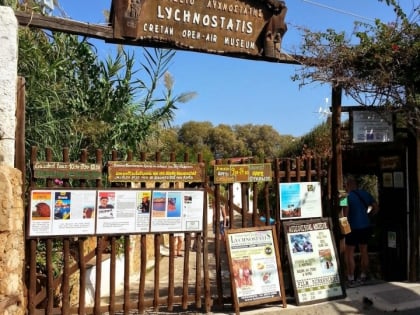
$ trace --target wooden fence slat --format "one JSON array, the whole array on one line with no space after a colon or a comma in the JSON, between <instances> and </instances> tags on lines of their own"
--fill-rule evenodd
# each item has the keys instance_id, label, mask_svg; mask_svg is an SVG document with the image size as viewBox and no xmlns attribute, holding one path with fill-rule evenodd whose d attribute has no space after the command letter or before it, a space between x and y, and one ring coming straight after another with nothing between
<instances>
[{"instance_id":1,"label":"wooden fence slat","mask_svg":"<svg viewBox=\"0 0 420 315\"><path fill-rule=\"evenodd\" d=\"M71 257L70 252L70 241L67 237L63 241L63 270L62 293L63 297L62 302L62 313L65 314L70 314L70 273L69 268L70 260L69 258Z\"/></svg>"},{"instance_id":2,"label":"wooden fence slat","mask_svg":"<svg viewBox=\"0 0 420 315\"><path fill-rule=\"evenodd\" d=\"M78 243L78 264L80 272L79 275L80 275L79 280L79 301L78 314L80 315L85 314L85 303L86 281L86 267L84 251L84 240L81 238L79 238Z\"/></svg>"},{"instance_id":3,"label":"wooden fence slat","mask_svg":"<svg viewBox=\"0 0 420 315\"><path fill-rule=\"evenodd\" d=\"M124 239L124 313L128 315L130 308L130 258L129 260L130 254L130 236L125 234Z\"/></svg>"},{"instance_id":4,"label":"wooden fence slat","mask_svg":"<svg viewBox=\"0 0 420 315\"><path fill-rule=\"evenodd\" d=\"M142 233L140 243L141 249L140 270L140 279L139 283L138 300L138 307L139 313L143 314L143 313L145 309L145 299L144 295L146 278L147 264L147 239L145 234L143 234Z\"/></svg>"}]
</instances>

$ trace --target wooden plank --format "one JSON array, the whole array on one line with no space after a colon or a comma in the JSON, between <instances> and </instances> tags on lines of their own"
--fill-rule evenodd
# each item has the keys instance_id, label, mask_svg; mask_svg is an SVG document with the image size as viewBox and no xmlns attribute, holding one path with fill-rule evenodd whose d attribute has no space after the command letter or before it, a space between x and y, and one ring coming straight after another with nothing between
<instances>
[{"instance_id":1,"label":"wooden plank","mask_svg":"<svg viewBox=\"0 0 420 315\"><path fill-rule=\"evenodd\" d=\"M175 237L173 233L172 232L169 236L169 243L170 247L169 254L169 265L168 292L168 296L167 303L168 311L173 311L173 307L174 287L175 265Z\"/></svg>"},{"instance_id":2,"label":"wooden plank","mask_svg":"<svg viewBox=\"0 0 420 315\"><path fill-rule=\"evenodd\" d=\"M105 26L76 21L68 19L61 18L48 16L20 11L15 11L15 15L20 26L40 28L44 29L48 29L52 31L57 31L76 35L87 36L87 37L105 40L113 38L113 28L110 26Z\"/></svg>"},{"instance_id":3,"label":"wooden plank","mask_svg":"<svg viewBox=\"0 0 420 315\"><path fill-rule=\"evenodd\" d=\"M154 311L158 311L159 307L159 298L160 280L159 282L160 276L160 252L161 236L160 234L156 234L154 239L155 259L154 280L154 292L153 307Z\"/></svg>"},{"instance_id":4,"label":"wooden plank","mask_svg":"<svg viewBox=\"0 0 420 315\"><path fill-rule=\"evenodd\" d=\"M104 244L104 237L100 236L98 237L97 238L97 246L96 251L97 249L96 258L96 278L95 285L94 310L94 314L97 315L101 315L101 311L100 307L101 299L102 267L102 256Z\"/></svg>"},{"instance_id":5,"label":"wooden plank","mask_svg":"<svg viewBox=\"0 0 420 315\"><path fill-rule=\"evenodd\" d=\"M70 273L69 269L70 255L70 241L67 237L63 241L63 271L62 292L62 296L64 297L62 300L62 310L63 314L69 314L70 307Z\"/></svg>"},{"instance_id":6,"label":"wooden plank","mask_svg":"<svg viewBox=\"0 0 420 315\"><path fill-rule=\"evenodd\" d=\"M130 254L130 236L125 234L124 239L124 313L127 314L129 313L130 297L130 258L129 260Z\"/></svg>"},{"instance_id":7,"label":"wooden plank","mask_svg":"<svg viewBox=\"0 0 420 315\"><path fill-rule=\"evenodd\" d=\"M78 314L80 315L85 314L85 303L86 281L86 266L84 252L84 241L83 239L79 239L78 244L78 264L80 272L79 283L79 303Z\"/></svg>"},{"instance_id":8,"label":"wooden plank","mask_svg":"<svg viewBox=\"0 0 420 315\"><path fill-rule=\"evenodd\" d=\"M37 240L35 239L30 239L29 242L29 277L28 300L28 314L31 315L35 314L36 306L35 300L36 294L37 273L36 268L36 258Z\"/></svg>"},{"instance_id":9,"label":"wooden plank","mask_svg":"<svg viewBox=\"0 0 420 315\"><path fill-rule=\"evenodd\" d=\"M188 294L189 272L189 261L190 255L191 237L190 233L186 233L184 239L184 255L183 278L183 282L182 303L182 309L185 310L188 308Z\"/></svg>"},{"instance_id":10,"label":"wooden plank","mask_svg":"<svg viewBox=\"0 0 420 315\"><path fill-rule=\"evenodd\" d=\"M139 288L138 295L138 309L140 314L143 314L145 309L145 299L144 295L145 289L146 276L147 268L147 236L144 234L142 234L140 244L141 242L141 247L140 274Z\"/></svg>"},{"instance_id":11,"label":"wooden plank","mask_svg":"<svg viewBox=\"0 0 420 315\"><path fill-rule=\"evenodd\" d=\"M51 314L54 306L53 304L54 300L54 289L55 289L53 281L54 279L53 261L52 256L53 248L52 239L47 239L46 242L46 261L47 283L47 314Z\"/></svg>"}]
</instances>

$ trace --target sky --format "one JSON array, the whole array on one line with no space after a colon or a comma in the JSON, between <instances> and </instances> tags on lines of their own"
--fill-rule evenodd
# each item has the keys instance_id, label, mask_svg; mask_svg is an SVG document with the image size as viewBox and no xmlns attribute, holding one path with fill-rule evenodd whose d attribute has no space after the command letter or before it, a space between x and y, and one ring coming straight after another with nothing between
<instances>
[{"instance_id":1,"label":"sky","mask_svg":"<svg viewBox=\"0 0 420 315\"><path fill-rule=\"evenodd\" d=\"M299 66L261 61L249 60L188 51L177 51L169 70L174 80L174 95L193 91L198 95L189 102L179 104L172 126L179 126L188 121L209 121L215 126L220 124L235 125L270 125L281 135L301 136L309 132L326 119L326 115L318 113L321 107L323 112L331 106L331 85L316 83L299 88L299 82L293 82L291 78L296 72ZM323 31L330 28L350 34L356 21L371 23L377 18L386 23L395 21L395 15L390 7L376 0L285 0L288 10L285 20L289 28L283 38L282 52L293 54L298 48L302 41L301 27L306 27L313 31ZM103 10L110 10L112 0L59 0L60 6L70 19L97 24L105 23ZM114 53L115 45L92 39L91 41L98 49L99 54L104 56ZM406 12L412 12L414 7L420 6L420 0L400 0ZM343 97L344 106L356 105L352 100ZM136 54L142 55L142 48L132 46Z\"/></svg>"}]
</instances>

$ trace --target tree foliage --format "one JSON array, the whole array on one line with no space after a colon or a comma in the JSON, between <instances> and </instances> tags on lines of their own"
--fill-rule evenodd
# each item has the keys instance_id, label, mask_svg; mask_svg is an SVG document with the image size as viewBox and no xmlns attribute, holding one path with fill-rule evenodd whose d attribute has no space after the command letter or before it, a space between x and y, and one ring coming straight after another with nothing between
<instances>
[{"instance_id":1,"label":"tree foliage","mask_svg":"<svg viewBox=\"0 0 420 315\"><path fill-rule=\"evenodd\" d=\"M386 0L386 5L391 5L396 15L394 23L386 23L376 20L374 25L363 23L356 23L354 32L348 36L344 33L329 29L325 32L313 32L305 30L304 41L302 47L303 65L297 72L293 79L300 80L302 85L314 82L328 83L342 87L344 92L361 105L371 106L376 105L383 106L403 114L411 127L417 129L420 125L419 115L420 63L420 33L419 20L420 6L415 7L410 15L406 15L395 0Z\"/></svg>"},{"instance_id":2,"label":"tree foliage","mask_svg":"<svg viewBox=\"0 0 420 315\"><path fill-rule=\"evenodd\" d=\"M280 153L294 141L295 137L288 135L281 135L269 125L256 125L250 124L229 126L231 125L221 124L215 127L210 121L200 122L191 121L183 124L177 132L178 136L178 142L184 145L186 151L193 155L201 152L208 159L219 159L237 157L252 157L261 159L265 158L270 159L278 157Z\"/></svg>"},{"instance_id":3,"label":"tree foliage","mask_svg":"<svg viewBox=\"0 0 420 315\"><path fill-rule=\"evenodd\" d=\"M173 119L178 104L189 100L195 93L185 93L174 96L173 80L168 71L169 64L176 52L158 49L144 50L144 62L140 63L141 68L135 71L135 56L119 49L115 56L109 56L102 62L98 56L94 47L87 41L71 35L23 29L20 33L19 44L19 74L26 78L26 115L27 119L26 130L26 142L28 148L33 145L53 148L55 157L60 157L61 147L69 147L74 159L82 149L94 150L100 148L109 153L112 149L137 152L144 148L147 141L156 136L161 127L169 126Z\"/></svg>"}]
</instances>

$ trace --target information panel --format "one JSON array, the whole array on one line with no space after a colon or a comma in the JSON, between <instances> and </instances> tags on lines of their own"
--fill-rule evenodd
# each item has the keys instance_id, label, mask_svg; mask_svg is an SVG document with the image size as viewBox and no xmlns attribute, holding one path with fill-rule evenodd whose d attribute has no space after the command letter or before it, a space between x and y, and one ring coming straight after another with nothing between
<instances>
[{"instance_id":1,"label":"information panel","mask_svg":"<svg viewBox=\"0 0 420 315\"><path fill-rule=\"evenodd\" d=\"M226 231L227 237L227 249L235 306L255 305L272 301L282 301L285 308L286 302L280 258L276 236L275 227L270 226L260 227L236 229L230 229Z\"/></svg>"},{"instance_id":2,"label":"information panel","mask_svg":"<svg viewBox=\"0 0 420 315\"><path fill-rule=\"evenodd\" d=\"M203 227L204 199L205 191L200 189L188 190L149 190L145 189L115 190L106 189L100 190L74 190L62 188L64 189L38 190L32 190L31 195L28 233L30 237L70 235L121 234L159 232L187 232L202 231Z\"/></svg>"},{"instance_id":3,"label":"information panel","mask_svg":"<svg viewBox=\"0 0 420 315\"><path fill-rule=\"evenodd\" d=\"M352 111L353 137L353 143L367 143L390 142L394 141L393 122L393 118L391 113L378 112L372 111Z\"/></svg>"},{"instance_id":4,"label":"information panel","mask_svg":"<svg viewBox=\"0 0 420 315\"><path fill-rule=\"evenodd\" d=\"M150 190L119 190L115 191L107 190L98 190L97 211L97 228L96 232L99 234L126 233L149 232L151 192Z\"/></svg>"},{"instance_id":5,"label":"information panel","mask_svg":"<svg viewBox=\"0 0 420 315\"><path fill-rule=\"evenodd\" d=\"M187 231L201 231L203 223L203 214L204 192L199 190L187 191L160 190L158 191L153 191L151 213L151 232Z\"/></svg>"},{"instance_id":6,"label":"information panel","mask_svg":"<svg viewBox=\"0 0 420 315\"><path fill-rule=\"evenodd\" d=\"M301 221L287 221L283 223L284 230L295 294L296 301L297 305L317 303L321 301L336 299L345 297L344 286L339 274L339 261L337 256L335 243L331 231L331 220L324 218Z\"/></svg>"},{"instance_id":7,"label":"information panel","mask_svg":"<svg viewBox=\"0 0 420 315\"><path fill-rule=\"evenodd\" d=\"M279 188L280 190L280 217L282 220L289 219L298 219L322 217L321 187L319 182L298 182L296 183L281 183Z\"/></svg>"},{"instance_id":8,"label":"information panel","mask_svg":"<svg viewBox=\"0 0 420 315\"><path fill-rule=\"evenodd\" d=\"M95 233L95 219L94 221L96 198L96 190L81 190L79 191L62 189L64 190L37 190L31 191L30 212L30 221L29 232L30 236L70 235L89 235Z\"/></svg>"}]
</instances>

